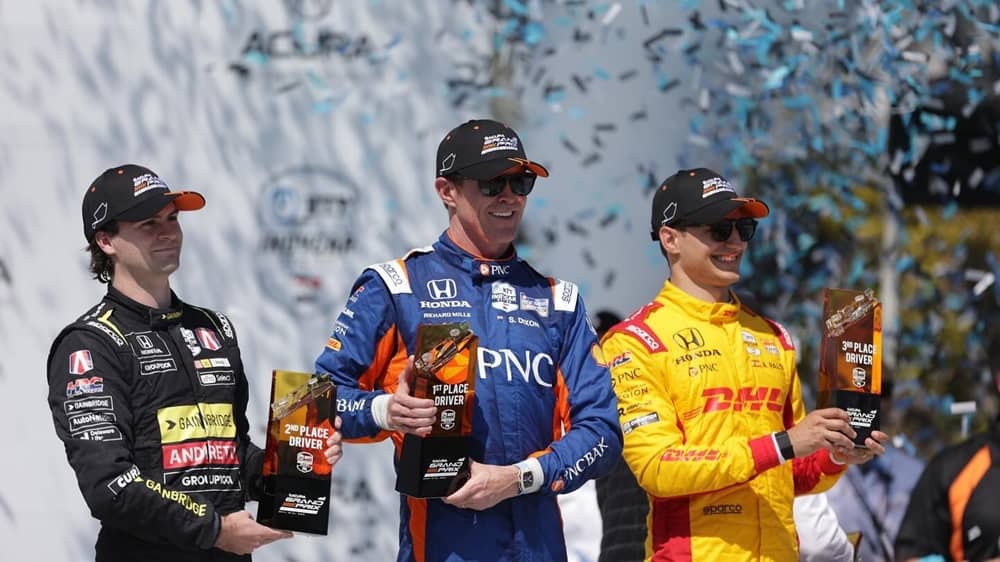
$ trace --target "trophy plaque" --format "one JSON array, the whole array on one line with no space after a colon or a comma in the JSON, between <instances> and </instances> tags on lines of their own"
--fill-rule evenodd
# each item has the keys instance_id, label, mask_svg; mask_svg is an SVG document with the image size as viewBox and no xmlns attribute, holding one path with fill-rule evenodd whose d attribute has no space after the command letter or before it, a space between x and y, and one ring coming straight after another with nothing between
<instances>
[{"instance_id":1,"label":"trophy plaque","mask_svg":"<svg viewBox=\"0 0 1000 562\"><path fill-rule=\"evenodd\" d=\"M417 330L413 379L411 386L414 397L433 399L436 407L436 420L429 435L421 437L409 433L404 436L397 468L396 490L409 496L421 498L435 498L449 495L459 488L469 478L470 462L469 454L473 411L478 339L471 331L468 323L421 324Z\"/></svg>"},{"instance_id":2,"label":"trophy plaque","mask_svg":"<svg viewBox=\"0 0 1000 562\"><path fill-rule=\"evenodd\" d=\"M272 528L322 535L326 535L328 525L331 467L324 455L327 439L335 433L334 422L336 411L336 388L328 376L276 370L272 374L271 401L263 469L264 490L258 506L257 521Z\"/></svg>"},{"instance_id":3,"label":"trophy plaque","mask_svg":"<svg viewBox=\"0 0 1000 562\"><path fill-rule=\"evenodd\" d=\"M817 402L817 408L838 407L849 413L851 425L857 434L854 440L856 447L864 447L865 440L873 430L879 429L882 355L881 303L874 297L871 289L861 292L839 289L827 289L824 294L823 335L821 347Z\"/></svg>"}]
</instances>

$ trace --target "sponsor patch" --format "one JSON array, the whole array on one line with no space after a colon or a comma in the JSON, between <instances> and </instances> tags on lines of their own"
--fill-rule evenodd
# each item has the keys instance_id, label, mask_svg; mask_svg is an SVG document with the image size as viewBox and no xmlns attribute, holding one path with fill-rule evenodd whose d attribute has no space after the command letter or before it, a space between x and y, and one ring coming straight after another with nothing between
<instances>
[{"instance_id":1,"label":"sponsor patch","mask_svg":"<svg viewBox=\"0 0 1000 562\"><path fill-rule=\"evenodd\" d=\"M201 348L193 331L183 327L181 327L180 332L185 342L185 344L191 352L193 357L197 357L201 352Z\"/></svg>"},{"instance_id":2,"label":"sponsor patch","mask_svg":"<svg viewBox=\"0 0 1000 562\"><path fill-rule=\"evenodd\" d=\"M110 481L107 485L108 489L116 496L129 484L141 480L139 468L133 464L130 468Z\"/></svg>"},{"instance_id":3,"label":"sponsor patch","mask_svg":"<svg viewBox=\"0 0 1000 562\"><path fill-rule=\"evenodd\" d=\"M83 375L94 368L92 357L89 350L79 350L70 354L69 359L69 373L75 375Z\"/></svg>"},{"instance_id":4,"label":"sponsor patch","mask_svg":"<svg viewBox=\"0 0 1000 562\"><path fill-rule=\"evenodd\" d=\"M218 465L238 465L239 461L235 442L231 441L205 440L196 442L166 445L162 446L163 464L164 469L171 470L202 466L211 464Z\"/></svg>"},{"instance_id":5,"label":"sponsor patch","mask_svg":"<svg viewBox=\"0 0 1000 562\"><path fill-rule=\"evenodd\" d=\"M505 150L514 151L518 151L518 141L517 137L509 137L502 133L484 136L481 155L487 154L492 152Z\"/></svg>"},{"instance_id":6,"label":"sponsor patch","mask_svg":"<svg viewBox=\"0 0 1000 562\"><path fill-rule=\"evenodd\" d=\"M228 358L223 357L221 358L211 358L196 360L194 362L195 368L199 370L204 369L232 367Z\"/></svg>"},{"instance_id":7,"label":"sponsor patch","mask_svg":"<svg viewBox=\"0 0 1000 562\"><path fill-rule=\"evenodd\" d=\"M177 370L176 364L173 358L167 358L163 359L156 359L140 361L140 371L141 375L145 375L160 374Z\"/></svg>"},{"instance_id":8,"label":"sponsor patch","mask_svg":"<svg viewBox=\"0 0 1000 562\"><path fill-rule=\"evenodd\" d=\"M535 298L521 293L520 298L520 308L525 311L534 311L542 317L548 317L549 313L549 304L550 300L547 298Z\"/></svg>"},{"instance_id":9,"label":"sponsor patch","mask_svg":"<svg viewBox=\"0 0 1000 562\"><path fill-rule=\"evenodd\" d=\"M241 489L239 468L190 468L182 471L168 471L163 473L163 483L170 488L184 492L235 491Z\"/></svg>"},{"instance_id":10,"label":"sponsor patch","mask_svg":"<svg viewBox=\"0 0 1000 562\"><path fill-rule=\"evenodd\" d=\"M207 438L211 437L226 438L233 438L237 434L232 412L232 404L224 403L200 403L162 408L157 413L162 443L177 443L196 438Z\"/></svg>"},{"instance_id":11,"label":"sponsor patch","mask_svg":"<svg viewBox=\"0 0 1000 562\"><path fill-rule=\"evenodd\" d=\"M632 360L632 355L630 351L625 351L612 359L609 364L609 368L613 369L629 362Z\"/></svg>"},{"instance_id":12,"label":"sponsor patch","mask_svg":"<svg viewBox=\"0 0 1000 562\"><path fill-rule=\"evenodd\" d=\"M143 174L133 178L134 196L136 197L152 189L159 189L168 190L167 185L158 177L152 174Z\"/></svg>"},{"instance_id":13,"label":"sponsor patch","mask_svg":"<svg viewBox=\"0 0 1000 562\"><path fill-rule=\"evenodd\" d=\"M496 309L506 312L512 312L518 310L517 295L517 290L511 285L505 282L492 282L491 306Z\"/></svg>"},{"instance_id":14,"label":"sponsor patch","mask_svg":"<svg viewBox=\"0 0 1000 562\"><path fill-rule=\"evenodd\" d=\"M205 349L213 351L219 350L221 347L217 335L213 330L206 328L196 328L195 333L199 343Z\"/></svg>"},{"instance_id":15,"label":"sponsor patch","mask_svg":"<svg viewBox=\"0 0 1000 562\"><path fill-rule=\"evenodd\" d=\"M111 396L103 395L83 398L72 400L66 400L63 404L65 414L72 414L84 411L103 410L109 411L113 410L113 400Z\"/></svg>"},{"instance_id":16,"label":"sponsor patch","mask_svg":"<svg viewBox=\"0 0 1000 562\"><path fill-rule=\"evenodd\" d=\"M338 353L342 348L342 343L338 340L334 338L329 338L327 342L326 347Z\"/></svg>"},{"instance_id":17,"label":"sponsor patch","mask_svg":"<svg viewBox=\"0 0 1000 562\"><path fill-rule=\"evenodd\" d=\"M235 385L235 375L234 371L208 371L198 373L200 383L204 386L230 386Z\"/></svg>"},{"instance_id":18,"label":"sponsor patch","mask_svg":"<svg viewBox=\"0 0 1000 562\"><path fill-rule=\"evenodd\" d=\"M659 418L658 413L652 412L631 420L622 424L622 430L624 434L628 434L640 427L652 423L658 422Z\"/></svg>"},{"instance_id":19,"label":"sponsor patch","mask_svg":"<svg viewBox=\"0 0 1000 562\"><path fill-rule=\"evenodd\" d=\"M677 332L672 337L673 341L683 348L688 351L700 348L705 345L705 341L699 330L696 328L690 327Z\"/></svg>"},{"instance_id":20,"label":"sponsor patch","mask_svg":"<svg viewBox=\"0 0 1000 562\"><path fill-rule=\"evenodd\" d=\"M77 432L83 429L90 427L106 425L112 425L116 423L116 416L110 412L85 412L68 418L70 432Z\"/></svg>"},{"instance_id":21,"label":"sponsor patch","mask_svg":"<svg viewBox=\"0 0 1000 562\"><path fill-rule=\"evenodd\" d=\"M122 441L122 435L119 429L113 426L107 426L105 427L98 427L70 434L74 439L94 441Z\"/></svg>"},{"instance_id":22,"label":"sponsor patch","mask_svg":"<svg viewBox=\"0 0 1000 562\"><path fill-rule=\"evenodd\" d=\"M729 182L723 178L719 177L715 177L703 181L703 198L706 198L723 191L727 191L735 193L735 191Z\"/></svg>"},{"instance_id":23,"label":"sponsor patch","mask_svg":"<svg viewBox=\"0 0 1000 562\"><path fill-rule=\"evenodd\" d=\"M143 332L139 333L132 333L125 335L135 355L140 359L155 358L164 358L169 357L168 349L161 335L153 332Z\"/></svg>"},{"instance_id":24,"label":"sponsor patch","mask_svg":"<svg viewBox=\"0 0 1000 562\"><path fill-rule=\"evenodd\" d=\"M435 300L442 300L455 299L458 293L456 284L454 280L450 278L438 279L428 281L426 285L429 296Z\"/></svg>"},{"instance_id":25,"label":"sponsor patch","mask_svg":"<svg viewBox=\"0 0 1000 562\"><path fill-rule=\"evenodd\" d=\"M70 398L86 394L92 394L104 392L103 377L99 376L94 376L87 378L78 378L67 382L66 397Z\"/></svg>"}]
</instances>

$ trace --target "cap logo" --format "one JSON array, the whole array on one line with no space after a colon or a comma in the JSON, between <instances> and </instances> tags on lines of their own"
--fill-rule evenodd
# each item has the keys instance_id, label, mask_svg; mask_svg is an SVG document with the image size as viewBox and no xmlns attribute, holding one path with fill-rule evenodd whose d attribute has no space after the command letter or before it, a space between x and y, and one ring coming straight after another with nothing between
<instances>
[{"instance_id":1,"label":"cap logo","mask_svg":"<svg viewBox=\"0 0 1000 562\"><path fill-rule=\"evenodd\" d=\"M735 193L735 191L726 179L718 177L717 177L702 181L703 187L703 192L702 197L707 198L721 191L729 191Z\"/></svg>"},{"instance_id":2,"label":"cap logo","mask_svg":"<svg viewBox=\"0 0 1000 562\"><path fill-rule=\"evenodd\" d=\"M663 225L671 221L675 218L677 210L677 202L672 202L663 210Z\"/></svg>"},{"instance_id":3,"label":"cap logo","mask_svg":"<svg viewBox=\"0 0 1000 562\"><path fill-rule=\"evenodd\" d=\"M490 135L484 137L483 145L481 155L500 150L507 150L518 151L518 141L517 137L509 137L505 134L499 133L500 134Z\"/></svg>"},{"instance_id":4,"label":"cap logo","mask_svg":"<svg viewBox=\"0 0 1000 562\"><path fill-rule=\"evenodd\" d=\"M107 217L108 206L107 202L102 202L93 213L93 220L91 227L96 229L99 224Z\"/></svg>"},{"instance_id":5,"label":"cap logo","mask_svg":"<svg viewBox=\"0 0 1000 562\"><path fill-rule=\"evenodd\" d=\"M167 186L158 176L151 174L143 174L133 178L134 196L138 196L147 191L154 189L161 189L168 190Z\"/></svg>"},{"instance_id":6,"label":"cap logo","mask_svg":"<svg viewBox=\"0 0 1000 562\"><path fill-rule=\"evenodd\" d=\"M439 171L439 174L443 173L449 170L453 167L456 157L455 153L450 153L441 163L441 167Z\"/></svg>"}]
</instances>

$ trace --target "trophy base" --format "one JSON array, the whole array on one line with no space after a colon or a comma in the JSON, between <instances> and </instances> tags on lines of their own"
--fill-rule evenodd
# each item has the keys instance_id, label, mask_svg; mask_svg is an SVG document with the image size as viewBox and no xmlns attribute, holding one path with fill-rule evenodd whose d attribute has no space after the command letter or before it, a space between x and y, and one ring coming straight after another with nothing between
<instances>
[{"instance_id":1,"label":"trophy base","mask_svg":"<svg viewBox=\"0 0 1000 562\"><path fill-rule=\"evenodd\" d=\"M404 437L397 469L396 491L409 496L419 498L439 498L447 496L457 490L468 480L470 473L469 438L464 436L420 437L407 433Z\"/></svg>"},{"instance_id":2,"label":"trophy base","mask_svg":"<svg viewBox=\"0 0 1000 562\"><path fill-rule=\"evenodd\" d=\"M873 431L880 429L880 406L881 396L877 394L866 393L843 390L831 390L831 406L837 407L847 411L851 419L850 423L856 434L854 441L856 448L866 448L864 444Z\"/></svg>"},{"instance_id":3,"label":"trophy base","mask_svg":"<svg viewBox=\"0 0 1000 562\"><path fill-rule=\"evenodd\" d=\"M259 501L257 521L263 525L276 529L320 535L327 535L329 516L329 481L311 478L298 478L283 476L264 476L264 490Z\"/></svg>"}]
</instances>

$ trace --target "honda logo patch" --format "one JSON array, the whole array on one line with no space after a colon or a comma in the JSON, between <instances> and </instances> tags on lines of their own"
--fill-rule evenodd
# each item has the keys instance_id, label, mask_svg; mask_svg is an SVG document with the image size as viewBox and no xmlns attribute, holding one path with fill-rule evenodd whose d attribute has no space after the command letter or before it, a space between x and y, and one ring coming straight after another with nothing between
<instances>
[{"instance_id":1,"label":"honda logo patch","mask_svg":"<svg viewBox=\"0 0 1000 562\"><path fill-rule=\"evenodd\" d=\"M427 281L427 289L431 298L435 300L440 300L455 299L457 295L457 290L455 281L452 279L439 279L435 280Z\"/></svg>"}]
</instances>

